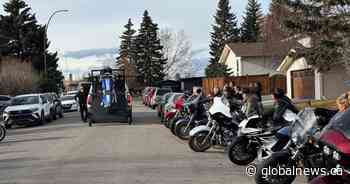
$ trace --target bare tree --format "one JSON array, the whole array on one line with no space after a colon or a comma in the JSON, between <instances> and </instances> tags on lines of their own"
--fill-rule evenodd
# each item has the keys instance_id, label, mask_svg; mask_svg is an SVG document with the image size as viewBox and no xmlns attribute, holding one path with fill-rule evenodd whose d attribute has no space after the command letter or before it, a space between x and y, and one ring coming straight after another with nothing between
<instances>
[{"instance_id":1,"label":"bare tree","mask_svg":"<svg viewBox=\"0 0 350 184\"><path fill-rule=\"evenodd\" d=\"M192 71L192 63L191 58L192 60L191 47L192 47L191 42L186 34L183 30L176 32L169 28L165 28L160 31L160 35L161 43L164 47L163 49L164 55L167 59L167 63L165 67L165 71L168 79L175 79L176 74L181 74L179 75L183 77L187 77L191 75Z\"/></svg>"}]
</instances>

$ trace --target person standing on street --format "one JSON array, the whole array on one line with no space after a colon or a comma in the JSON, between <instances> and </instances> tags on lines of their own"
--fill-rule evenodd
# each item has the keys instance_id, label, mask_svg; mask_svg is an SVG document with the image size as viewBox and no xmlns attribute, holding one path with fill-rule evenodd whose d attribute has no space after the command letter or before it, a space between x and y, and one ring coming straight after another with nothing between
<instances>
[{"instance_id":1,"label":"person standing on street","mask_svg":"<svg viewBox=\"0 0 350 184\"><path fill-rule=\"evenodd\" d=\"M256 82L255 84L254 82L254 91L256 95L258 98L259 102L262 102L262 84L260 82Z\"/></svg>"},{"instance_id":2,"label":"person standing on street","mask_svg":"<svg viewBox=\"0 0 350 184\"><path fill-rule=\"evenodd\" d=\"M77 101L78 99L80 110L81 118L83 122L87 122L87 97L88 95L86 91L85 91L83 86L81 86L79 91L77 95L76 96Z\"/></svg>"}]
</instances>

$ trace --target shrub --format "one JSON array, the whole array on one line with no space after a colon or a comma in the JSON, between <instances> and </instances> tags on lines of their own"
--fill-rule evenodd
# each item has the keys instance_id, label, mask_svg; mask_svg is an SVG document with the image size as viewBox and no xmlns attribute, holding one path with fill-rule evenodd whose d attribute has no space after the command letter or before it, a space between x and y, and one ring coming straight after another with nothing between
<instances>
[{"instance_id":1,"label":"shrub","mask_svg":"<svg viewBox=\"0 0 350 184\"><path fill-rule=\"evenodd\" d=\"M30 62L22 61L13 58L11 59L8 58L1 61L0 74L0 94L12 95L16 95L35 92L38 90L38 86L39 78L37 74L35 72Z\"/></svg>"}]
</instances>

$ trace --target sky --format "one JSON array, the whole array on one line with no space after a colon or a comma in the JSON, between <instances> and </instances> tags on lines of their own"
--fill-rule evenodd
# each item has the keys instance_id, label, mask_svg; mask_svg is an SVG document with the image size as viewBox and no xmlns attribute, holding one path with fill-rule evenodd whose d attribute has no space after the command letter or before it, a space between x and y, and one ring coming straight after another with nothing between
<instances>
[{"instance_id":1,"label":"sky","mask_svg":"<svg viewBox=\"0 0 350 184\"><path fill-rule=\"evenodd\" d=\"M183 29L190 38L192 42L192 47L196 49L205 48L209 45L211 26L217 5L218 0L25 0L31 7L40 23L45 24L49 18L50 14L57 10L66 9L70 12L56 15L50 24L48 32L48 36L52 43L50 49L62 53L69 51L75 51L100 48L115 48L119 47L119 37L123 31L123 27L127 22L128 18L132 18L135 25L135 29L138 29L144 10L148 10L154 22L158 23L160 28L170 28L174 30L179 30ZM231 6L233 11L240 20L247 4L247 0L230 0ZM267 11L270 0L259 0L264 11ZM0 5L2 5L9 0L0 0ZM3 14L3 8L0 8L0 14Z\"/></svg>"}]
</instances>

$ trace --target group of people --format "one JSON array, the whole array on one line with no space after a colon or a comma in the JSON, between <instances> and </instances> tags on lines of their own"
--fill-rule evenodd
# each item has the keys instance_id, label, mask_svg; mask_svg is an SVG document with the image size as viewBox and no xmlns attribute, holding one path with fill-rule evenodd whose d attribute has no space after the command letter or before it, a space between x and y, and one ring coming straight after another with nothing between
<instances>
[{"instance_id":1,"label":"group of people","mask_svg":"<svg viewBox=\"0 0 350 184\"><path fill-rule=\"evenodd\" d=\"M238 86L235 86L233 82L224 85L222 91L219 87L214 87L211 94L209 96L210 98L217 97L222 97L227 98L230 104L234 104L241 103L242 107L242 111L247 118L254 115L259 115L263 117L266 116L272 116L273 122L275 126L282 126L288 123L284 120L283 116L287 109L295 113L298 113L298 110L293 103L292 100L285 95L285 91L281 89L276 89L273 94L273 98L275 102L273 114L269 115L264 113L264 109L262 103L262 85L258 82L252 83L247 87L242 88Z\"/></svg>"}]
</instances>

